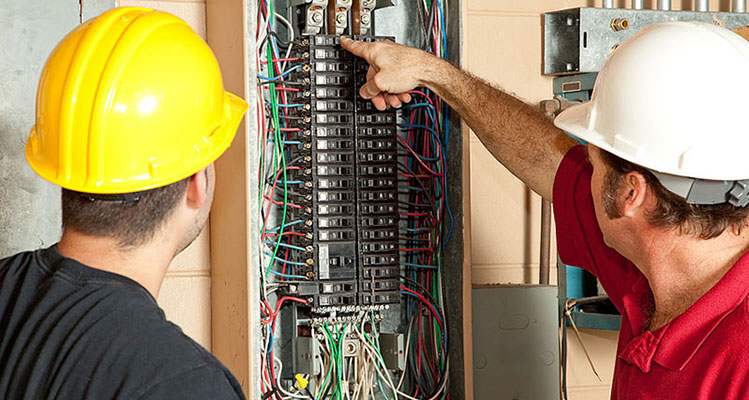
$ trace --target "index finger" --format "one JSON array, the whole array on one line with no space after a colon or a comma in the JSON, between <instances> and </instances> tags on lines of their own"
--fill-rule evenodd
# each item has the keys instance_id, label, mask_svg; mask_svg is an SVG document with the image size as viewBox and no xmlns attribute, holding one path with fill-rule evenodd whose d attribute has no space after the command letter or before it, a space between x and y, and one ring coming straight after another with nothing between
<instances>
[{"instance_id":1,"label":"index finger","mask_svg":"<svg viewBox=\"0 0 749 400\"><path fill-rule=\"evenodd\" d=\"M355 55L363 58L368 59L370 52L370 48L371 44L359 41L356 41L347 37L340 37L340 43L342 47Z\"/></svg>"}]
</instances>

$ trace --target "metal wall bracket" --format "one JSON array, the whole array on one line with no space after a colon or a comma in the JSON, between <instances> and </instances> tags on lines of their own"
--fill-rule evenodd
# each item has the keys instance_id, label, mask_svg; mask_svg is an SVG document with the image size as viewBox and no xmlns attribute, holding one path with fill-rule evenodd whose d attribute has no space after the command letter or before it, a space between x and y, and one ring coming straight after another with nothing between
<instances>
[{"instance_id":1,"label":"metal wall bracket","mask_svg":"<svg viewBox=\"0 0 749 400\"><path fill-rule=\"evenodd\" d=\"M588 8L574 8L544 14L544 75L559 75L599 71L607 57L621 44L643 28L655 23L671 21L698 21L710 23L730 29L749 25L749 13L676 11Z\"/></svg>"}]
</instances>

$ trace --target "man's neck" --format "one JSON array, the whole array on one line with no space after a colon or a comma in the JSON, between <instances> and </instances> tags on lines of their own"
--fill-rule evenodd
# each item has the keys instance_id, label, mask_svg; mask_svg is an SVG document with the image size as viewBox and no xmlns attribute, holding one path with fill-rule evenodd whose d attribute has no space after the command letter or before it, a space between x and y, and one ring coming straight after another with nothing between
<instances>
[{"instance_id":1,"label":"man's neck","mask_svg":"<svg viewBox=\"0 0 749 400\"><path fill-rule=\"evenodd\" d=\"M57 247L62 255L75 260L87 266L125 276L137 282L149 291L155 299L158 295L160 288L169 265L176 252L177 244L171 242L158 235L148 243L141 246L123 249L114 238L89 236L70 229L66 229Z\"/></svg>"},{"instance_id":2,"label":"man's neck","mask_svg":"<svg viewBox=\"0 0 749 400\"><path fill-rule=\"evenodd\" d=\"M736 235L730 228L718 237L708 240L704 240L685 235L676 235L672 232L655 234L649 243L644 244L640 259L633 260L647 278L654 298L654 307L648 329L653 330L660 328L684 312L719 282L735 263L749 248L749 238L746 234Z\"/></svg>"}]
</instances>

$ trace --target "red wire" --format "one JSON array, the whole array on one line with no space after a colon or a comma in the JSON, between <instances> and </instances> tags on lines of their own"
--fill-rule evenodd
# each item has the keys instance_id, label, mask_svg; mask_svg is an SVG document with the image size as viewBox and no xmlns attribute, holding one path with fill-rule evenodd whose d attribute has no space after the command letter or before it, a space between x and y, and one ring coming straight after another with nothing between
<instances>
[{"instance_id":1,"label":"red wire","mask_svg":"<svg viewBox=\"0 0 749 400\"><path fill-rule=\"evenodd\" d=\"M298 57L296 58L285 58L273 59L273 62L279 62L296 61L302 59ZM261 61L261 64L265 65L269 62L265 61Z\"/></svg>"},{"instance_id":2,"label":"red wire","mask_svg":"<svg viewBox=\"0 0 749 400\"><path fill-rule=\"evenodd\" d=\"M443 332L444 332L444 330L442 322L440 318L435 310L429 302L420 294L404 286L400 286L400 289L408 292L415 295L416 296L427 306L434 316Z\"/></svg>"},{"instance_id":3,"label":"red wire","mask_svg":"<svg viewBox=\"0 0 749 400\"><path fill-rule=\"evenodd\" d=\"M293 236L306 236L306 234L298 232L285 232L281 235L284 236L290 235ZM268 233L264 236L268 237L272 237L274 236L276 237L280 235L276 233Z\"/></svg>"},{"instance_id":4,"label":"red wire","mask_svg":"<svg viewBox=\"0 0 749 400\"><path fill-rule=\"evenodd\" d=\"M305 304L308 304L306 300L296 297L288 296L284 296L277 302L275 311L270 313L269 318L265 319L261 318L261 322L266 323L264 324L272 323L275 318L280 310L283 303L287 301L293 301Z\"/></svg>"},{"instance_id":5,"label":"red wire","mask_svg":"<svg viewBox=\"0 0 749 400\"><path fill-rule=\"evenodd\" d=\"M277 205L283 205L284 203L279 201L271 200L272 199L265 195L264 194L263 198L270 201L272 204ZM304 207L302 206L286 202L287 206L297 209L303 209Z\"/></svg>"}]
</instances>

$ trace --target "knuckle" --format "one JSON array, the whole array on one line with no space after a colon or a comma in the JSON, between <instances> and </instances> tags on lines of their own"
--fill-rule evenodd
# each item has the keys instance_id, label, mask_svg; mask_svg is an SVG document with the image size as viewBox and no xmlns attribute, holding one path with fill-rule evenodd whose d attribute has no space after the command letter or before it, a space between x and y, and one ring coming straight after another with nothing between
<instances>
[{"instance_id":1,"label":"knuckle","mask_svg":"<svg viewBox=\"0 0 749 400\"><path fill-rule=\"evenodd\" d=\"M381 74L379 74L374 76L372 80L376 87L380 89L384 89L385 88L387 84L387 79Z\"/></svg>"}]
</instances>

